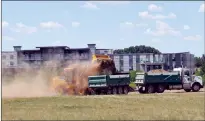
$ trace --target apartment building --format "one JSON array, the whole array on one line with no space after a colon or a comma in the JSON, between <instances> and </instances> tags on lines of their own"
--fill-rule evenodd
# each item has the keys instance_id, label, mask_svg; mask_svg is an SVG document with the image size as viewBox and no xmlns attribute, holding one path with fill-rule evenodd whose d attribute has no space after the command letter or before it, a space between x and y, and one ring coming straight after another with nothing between
<instances>
[{"instance_id":1,"label":"apartment building","mask_svg":"<svg viewBox=\"0 0 205 121\"><path fill-rule=\"evenodd\" d=\"M28 64L33 67L38 67L44 64L48 66L55 66L52 62L52 64L49 63L51 60L62 64L63 65L68 65L77 61L87 61L91 60L92 56L92 54L112 54L112 49L96 49L96 44L88 44L88 46L84 48L71 48L67 46L52 46L36 47L35 49L25 50L20 49L23 47L19 46L14 46L15 53L17 53L17 62L20 67L26 66Z\"/></svg>"},{"instance_id":2,"label":"apartment building","mask_svg":"<svg viewBox=\"0 0 205 121\"><path fill-rule=\"evenodd\" d=\"M194 55L188 52L182 52L180 53L167 53L161 54L145 53L127 54L116 54L110 55L113 59L115 63L116 69L120 72L128 72L131 70L139 70L147 72L148 71L155 69L173 70L173 68L184 67L184 68L188 68L194 71L194 63L195 65Z\"/></svg>"},{"instance_id":3,"label":"apartment building","mask_svg":"<svg viewBox=\"0 0 205 121\"><path fill-rule=\"evenodd\" d=\"M195 62L194 55L189 52L182 52L180 53L165 53L163 54L165 61L164 67L167 71L168 70L175 68L180 67L188 68L194 70L195 64Z\"/></svg>"},{"instance_id":4,"label":"apartment building","mask_svg":"<svg viewBox=\"0 0 205 121\"><path fill-rule=\"evenodd\" d=\"M4 51L0 54L2 54L2 68L9 68L7 67L13 68L18 66L17 59L17 52L13 51Z\"/></svg>"},{"instance_id":5,"label":"apartment building","mask_svg":"<svg viewBox=\"0 0 205 121\"><path fill-rule=\"evenodd\" d=\"M51 46L37 47L34 49L27 50L23 50L22 51L21 46L14 46L14 51L3 51L2 54L2 67L4 68L17 67L23 67L27 64L28 64L33 67L39 67L43 64L45 64L49 66L56 66L52 63L51 65L49 62L50 60L59 62L63 65L68 65L74 62L79 61L87 61L91 60L92 56L92 54L103 54L110 55L110 57L114 60L115 64L116 67L119 72L128 72L131 70L137 70L148 71L154 69L160 69L171 70L175 67L182 67L182 66L186 68L194 69L195 60L194 59L194 55L188 52L174 53L165 53L161 54L145 53L123 54L113 54L113 50L111 49L98 49L96 48L96 44L88 44L87 47L83 48L71 48L67 46Z\"/></svg>"},{"instance_id":6,"label":"apartment building","mask_svg":"<svg viewBox=\"0 0 205 121\"><path fill-rule=\"evenodd\" d=\"M134 54L117 54L111 55L111 59L112 57L115 63L116 69L120 72L129 72L131 70L138 70L145 71L145 72L149 71L153 69L159 69L164 68L164 62L163 55L161 54L145 53L138 53Z\"/></svg>"}]
</instances>

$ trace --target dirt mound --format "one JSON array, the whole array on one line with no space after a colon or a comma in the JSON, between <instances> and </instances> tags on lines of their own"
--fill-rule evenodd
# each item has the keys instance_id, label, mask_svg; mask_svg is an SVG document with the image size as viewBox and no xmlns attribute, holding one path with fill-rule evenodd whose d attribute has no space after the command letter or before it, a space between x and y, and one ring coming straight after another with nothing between
<instances>
[{"instance_id":1,"label":"dirt mound","mask_svg":"<svg viewBox=\"0 0 205 121\"><path fill-rule=\"evenodd\" d=\"M154 69L156 70L151 70L148 72L155 73L164 73L169 72L162 69Z\"/></svg>"},{"instance_id":2,"label":"dirt mound","mask_svg":"<svg viewBox=\"0 0 205 121\"><path fill-rule=\"evenodd\" d=\"M99 70L100 74L105 74L105 75L109 74L110 75L116 73L116 70L115 65L113 60L102 60L98 62L99 64Z\"/></svg>"}]
</instances>

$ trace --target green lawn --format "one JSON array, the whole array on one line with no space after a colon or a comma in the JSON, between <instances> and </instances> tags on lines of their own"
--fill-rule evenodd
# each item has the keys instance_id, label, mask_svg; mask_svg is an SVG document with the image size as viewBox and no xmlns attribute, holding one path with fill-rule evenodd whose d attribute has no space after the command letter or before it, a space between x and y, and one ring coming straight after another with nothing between
<instances>
[{"instance_id":1,"label":"green lawn","mask_svg":"<svg viewBox=\"0 0 205 121\"><path fill-rule=\"evenodd\" d=\"M29 98L3 99L2 106L2 120L41 120L45 119L50 120L89 120L87 119L94 120L140 120L144 119L151 120L151 119L156 120L204 120L204 106L204 101L205 97L203 92L199 93L174 93L152 94L132 94L121 96L72 96L50 97Z\"/></svg>"}]
</instances>

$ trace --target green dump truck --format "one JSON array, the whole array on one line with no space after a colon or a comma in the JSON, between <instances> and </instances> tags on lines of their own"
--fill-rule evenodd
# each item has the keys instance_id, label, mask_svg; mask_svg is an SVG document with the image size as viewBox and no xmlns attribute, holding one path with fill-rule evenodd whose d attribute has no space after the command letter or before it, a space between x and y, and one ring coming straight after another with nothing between
<instances>
[{"instance_id":1,"label":"green dump truck","mask_svg":"<svg viewBox=\"0 0 205 121\"><path fill-rule=\"evenodd\" d=\"M123 74L121 75L106 75L90 76L88 78L88 94L94 95L95 94L108 94L108 95L112 94L116 95L114 94L128 94L128 93L130 90L129 83L130 85L130 75L128 74Z\"/></svg>"},{"instance_id":2,"label":"green dump truck","mask_svg":"<svg viewBox=\"0 0 205 121\"><path fill-rule=\"evenodd\" d=\"M153 93L157 92L158 93L162 93L166 90L171 90L175 89L178 90L183 89L187 92L190 92L191 90L194 92L198 92L203 86L204 85L201 77L199 76L192 76L191 75L192 79L188 76L183 74L183 71L179 69L179 71L156 73L149 72L145 73L136 73L136 79L135 83L140 94L141 93Z\"/></svg>"}]
</instances>

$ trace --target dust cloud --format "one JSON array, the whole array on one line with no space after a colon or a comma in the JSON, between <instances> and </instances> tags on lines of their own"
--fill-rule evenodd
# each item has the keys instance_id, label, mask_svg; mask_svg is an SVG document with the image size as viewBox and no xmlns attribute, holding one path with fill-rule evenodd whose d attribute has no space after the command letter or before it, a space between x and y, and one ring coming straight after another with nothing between
<instances>
[{"instance_id":1,"label":"dust cloud","mask_svg":"<svg viewBox=\"0 0 205 121\"><path fill-rule=\"evenodd\" d=\"M11 81L2 83L2 98L6 98L25 97L38 97L51 96L55 96L59 94L53 90L53 85L52 81L55 76L59 76L63 71L64 68L49 68L45 66L43 66L39 69L36 70L28 65L29 64L24 64L24 70L23 70L19 72L13 77ZM84 91L88 86L88 82L87 77L89 76L98 74L99 70L99 64L95 63L87 62L75 62L74 64L70 64L70 65L66 67L70 68L74 68L76 71L75 75L73 75L76 82L75 84L75 88L84 92ZM52 61L52 63L50 60L50 64L52 65L57 64L56 63ZM3 79L2 82L6 80L7 79ZM6 77L4 78L8 78L10 77Z\"/></svg>"},{"instance_id":2,"label":"dust cloud","mask_svg":"<svg viewBox=\"0 0 205 121\"><path fill-rule=\"evenodd\" d=\"M4 98L23 97L31 97L48 96L52 96L57 94L55 92L51 92L49 86L49 76L48 78L49 73L51 74L50 76L57 74L56 70L46 70L46 68L42 67L39 69L37 69L30 67L27 63L23 64L23 69L21 69L17 70L17 74L14 75L13 78L10 79L9 82L3 82L2 87L2 97ZM7 78L11 78L8 76L6 77L4 77L3 81L8 81ZM12 73L9 75L11 75Z\"/></svg>"},{"instance_id":3,"label":"dust cloud","mask_svg":"<svg viewBox=\"0 0 205 121\"><path fill-rule=\"evenodd\" d=\"M75 74L73 74L73 76L76 82L75 83L76 90L82 92L80 93L84 93L88 86L88 76L91 76L98 75L100 71L100 64L98 63L82 62L78 63L68 66L70 67L68 68L74 68L75 70Z\"/></svg>"}]
</instances>

